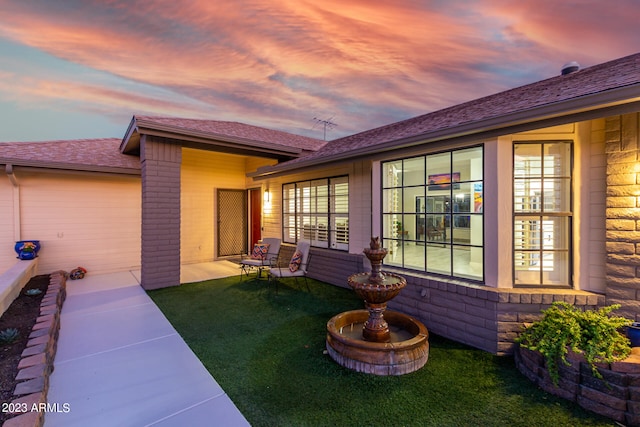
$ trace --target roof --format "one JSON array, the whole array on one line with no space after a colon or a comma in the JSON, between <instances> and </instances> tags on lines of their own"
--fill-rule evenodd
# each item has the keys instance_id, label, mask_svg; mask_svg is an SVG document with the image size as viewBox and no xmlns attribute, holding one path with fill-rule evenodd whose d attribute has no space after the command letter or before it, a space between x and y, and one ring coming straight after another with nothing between
<instances>
[{"instance_id":1,"label":"roof","mask_svg":"<svg viewBox=\"0 0 640 427\"><path fill-rule=\"evenodd\" d=\"M40 142L0 142L0 164L9 164L15 166L24 166L57 169L107 172L112 173L140 174L140 161L139 157L122 154L118 149L121 140L115 138L64 140Z\"/></svg>"},{"instance_id":2,"label":"roof","mask_svg":"<svg viewBox=\"0 0 640 427\"><path fill-rule=\"evenodd\" d=\"M136 152L139 148L139 139L142 134L152 135L176 139L188 147L190 143L198 148L216 150L239 152L243 154L256 155L270 155L274 157L293 158L316 151L326 144L325 141L275 130L235 122L191 119L168 117L134 116L120 147L123 152Z\"/></svg>"},{"instance_id":3,"label":"roof","mask_svg":"<svg viewBox=\"0 0 640 427\"><path fill-rule=\"evenodd\" d=\"M578 114L583 114L583 120L589 111L601 111L625 104L633 104L640 112L640 53L567 74L558 76L420 116L331 141L319 150L306 156L276 165L262 168L251 176L262 176L340 160L346 160L391 150L437 141L490 132L505 132L518 126L525 131L526 125L542 127L546 120L547 125L576 120Z\"/></svg>"}]
</instances>

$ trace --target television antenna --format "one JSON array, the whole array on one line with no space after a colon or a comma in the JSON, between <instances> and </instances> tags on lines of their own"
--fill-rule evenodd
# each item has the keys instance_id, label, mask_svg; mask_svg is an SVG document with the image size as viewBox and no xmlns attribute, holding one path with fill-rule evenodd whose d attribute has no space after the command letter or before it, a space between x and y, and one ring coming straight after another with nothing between
<instances>
[{"instance_id":1,"label":"television antenna","mask_svg":"<svg viewBox=\"0 0 640 427\"><path fill-rule=\"evenodd\" d=\"M326 135L327 129L331 130L336 127L338 126L334 121L333 123L334 116L332 116L327 119L322 119L315 117L313 119L315 123L314 128L317 126L322 126L323 128L323 138L326 142Z\"/></svg>"}]
</instances>

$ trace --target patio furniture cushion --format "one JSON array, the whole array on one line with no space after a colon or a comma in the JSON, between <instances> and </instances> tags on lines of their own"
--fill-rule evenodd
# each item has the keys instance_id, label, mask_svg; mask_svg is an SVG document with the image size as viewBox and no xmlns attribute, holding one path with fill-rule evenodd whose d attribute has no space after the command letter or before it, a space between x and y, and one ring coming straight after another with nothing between
<instances>
[{"instance_id":1,"label":"patio furniture cushion","mask_svg":"<svg viewBox=\"0 0 640 427\"><path fill-rule=\"evenodd\" d=\"M300 250L296 250L293 255L289 264L289 271L294 272L298 271L302 262L303 254Z\"/></svg>"},{"instance_id":2,"label":"patio furniture cushion","mask_svg":"<svg viewBox=\"0 0 640 427\"><path fill-rule=\"evenodd\" d=\"M269 243L255 243L254 246L251 256L252 259L260 260L264 260L267 256L270 245Z\"/></svg>"},{"instance_id":3,"label":"patio furniture cushion","mask_svg":"<svg viewBox=\"0 0 640 427\"><path fill-rule=\"evenodd\" d=\"M260 277L263 270L266 270L278 259L281 243L280 239L276 238L265 238L260 242L255 244L253 249L246 259L244 255L240 261L241 273L239 274L248 276L250 271L254 268L258 268L258 278Z\"/></svg>"}]
</instances>

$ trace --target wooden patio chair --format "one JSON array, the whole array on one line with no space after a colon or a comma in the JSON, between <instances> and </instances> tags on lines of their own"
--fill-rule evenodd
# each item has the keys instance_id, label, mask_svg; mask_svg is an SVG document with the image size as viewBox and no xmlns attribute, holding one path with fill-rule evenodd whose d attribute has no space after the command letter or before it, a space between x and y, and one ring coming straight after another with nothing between
<instances>
[{"instance_id":1,"label":"wooden patio chair","mask_svg":"<svg viewBox=\"0 0 640 427\"><path fill-rule=\"evenodd\" d=\"M310 290L307 279L307 275L311 257L309 242L298 242L296 249L291 259L288 264L279 261L271 266L268 274L270 282L275 283L276 294L278 290L278 282L280 279L293 278L298 286L298 277L304 278L305 284L309 293Z\"/></svg>"},{"instance_id":2,"label":"wooden patio chair","mask_svg":"<svg viewBox=\"0 0 640 427\"><path fill-rule=\"evenodd\" d=\"M240 262L240 275L242 280L243 274L248 277L250 272L254 269L257 269L257 278L261 278L262 271L269 268L278 258L280 250L281 242L280 238L264 238L261 242L255 245L251 254L247 257L243 257ZM261 248L257 248L258 245L263 245ZM265 245L268 245L265 250Z\"/></svg>"}]
</instances>

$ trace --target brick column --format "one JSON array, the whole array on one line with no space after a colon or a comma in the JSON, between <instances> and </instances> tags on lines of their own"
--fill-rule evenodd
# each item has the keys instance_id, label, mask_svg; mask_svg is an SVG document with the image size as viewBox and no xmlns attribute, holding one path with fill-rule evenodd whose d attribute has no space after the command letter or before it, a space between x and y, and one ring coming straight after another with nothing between
<instances>
[{"instance_id":1,"label":"brick column","mask_svg":"<svg viewBox=\"0 0 640 427\"><path fill-rule=\"evenodd\" d=\"M606 119L605 135L607 162L606 228L607 278L606 304L621 304L623 308L615 313L640 322L640 153L639 130L639 114L633 113L620 116L614 116Z\"/></svg>"},{"instance_id":2,"label":"brick column","mask_svg":"<svg viewBox=\"0 0 640 427\"><path fill-rule=\"evenodd\" d=\"M141 271L141 286L146 289L154 289L180 285L180 183L181 161L181 146L177 144L167 143L158 138L142 136L141 141L142 205L142 222Z\"/></svg>"}]
</instances>

